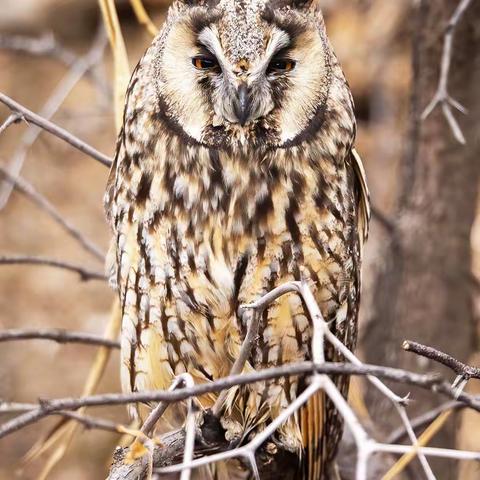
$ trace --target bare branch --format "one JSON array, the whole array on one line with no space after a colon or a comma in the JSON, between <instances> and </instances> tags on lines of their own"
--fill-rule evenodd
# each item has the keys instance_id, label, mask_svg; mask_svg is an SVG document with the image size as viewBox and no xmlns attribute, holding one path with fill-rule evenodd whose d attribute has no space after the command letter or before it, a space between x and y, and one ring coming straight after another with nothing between
<instances>
[{"instance_id":1,"label":"bare branch","mask_svg":"<svg viewBox=\"0 0 480 480\"><path fill-rule=\"evenodd\" d=\"M48 56L56 59L68 66L72 66L78 59L77 55L68 49L56 42L53 34L50 32L38 37L32 37L21 35L14 35L0 34L0 49L7 50L18 53L27 53L36 56Z\"/></svg>"},{"instance_id":2,"label":"bare branch","mask_svg":"<svg viewBox=\"0 0 480 480\"><path fill-rule=\"evenodd\" d=\"M107 277L102 273L88 270L79 265L46 257L30 256L14 255L16 256L0 256L0 265L37 265L53 267L71 271L79 274L82 281L97 280L107 280Z\"/></svg>"},{"instance_id":3,"label":"bare branch","mask_svg":"<svg viewBox=\"0 0 480 480\"><path fill-rule=\"evenodd\" d=\"M148 436L153 430L155 426L169 405L169 403L163 402L159 402L157 406L152 410L147 418L143 424L141 430L144 434ZM184 379L183 375L179 375L181 376L176 377L168 391L172 391L176 389L181 385L184 385Z\"/></svg>"},{"instance_id":4,"label":"bare branch","mask_svg":"<svg viewBox=\"0 0 480 480\"><path fill-rule=\"evenodd\" d=\"M173 403L193 397L224 390L239 385L245 385L261 381L269 380L285 376L308 374L315 372L333 375L337 374L354 375L373 375L401 383L412 384L430 390L436 391L453 398L453 390L447 382L443 382L438 375L423 375L392 368L367 365L357 365L338 363L327 363L320 365L315 365L310 362L302 362L243 374L230 376L208 383L196 385L191 388L184 388L173 391L138 392L126 394L115 393L89 396L81 398L67 398L52 400L43 400L38 408L0 426L0 439L8 434L34 422L56 411L63 410L75 410L84 406L124 405L129 403L150 402L160 402ZM459 400L480 412L480 399L463 393Z\"/></svg>"},{"instance_id":5,"label":"bare branch","mask_svg":"<svg viewBox=\"0 0 480 480\"><path fill-rule=\"evenodd\" d=\"M128 433L128 427L107 420L81 414L75 412L63 411L59 411L54 414L57 415L74 420L86 427L88 429L94 429L108 431L114 433L119 433L123 434Z\"/></svg>"},{"instance_id":6,"label":"bare branch","mask_svg":"<svg viewBox=\"0 0 480 480\"><path fill-rule=\"evenodd\" d=\"M83 235L81 231L76 228L73 224L62 216L54 206L29 183L24 179L20 177L14 177L0 165L0 175L2 175L10 182L14 185L16 190L23 194L36 205L46 212L72 237L79 242L82 247L103 262L105 259L105 253L103 253L97 245Z\"/></svg>"},{"instance_id":7,"label":"bare branch","mask_svg":"<svg viewBox=\"0 0 480 480\"><path fill-rule=\"evenodd\" d=\"M12 114L8 116L4 123L0 126L0 135L10 126L13 124L20 122L22 120L22 116L20 114L16 113L12 113Z\"/></svg>"},{"instance_id":8,"label":"bare branch","mask_svg":"<svg viewBox=\"0 0 480 480\"><path fill-rule=\"evenodd\" d=\"M194 453L195 435L195 420L193 399L192 397L187 400L187 415L185 429L185 442L183 460L184 465L192 462ZM192 388L195 384L191 374L184 374L182 375L185 388ZM184 468L181 473L180 480L190 480L191 473L191 469L187 468Z\"/></svg>"},{"instance_id":9,"label":"bare branch","mask_svg":"<svg viewBox=\"0 0 480 480\"><path fill-rule=\"evenodd\" d=\"M64 344L65 343L77 343L96 346L103 346L117 349L120 348L119 342L110 340L98 335L88 333L68 331L63 329L50 329L18 329L0 330L0 342L6 342L24 340L49 340Z\"/></svg>"},{"instance_id":10,"label":"bare branch","mask_svg":"<svg viewBox=\"0 0 480 480\"><path fill-rule=\"evenodd\" d=\"M20 173L30 148L36 141L41 131L45 130L57 136L106 165L110 165L110 159L68 132L50 122L50 120L73 89L88 71L99 63L103 55L106 45L106 36L101 23L89 52L77 60L63 78L47 101L43 106L38 115L30 111L5 95L0 94L0 102L5 104L14 112L20 113L28 120L36 126L27 129L21 140L21 146L14 155L8 167L11 174L16 176ZM4 207L8 201L13 188L9 182L3 184L0 194L0 210ZM24 113L29 113L28 119Z\"/></svg>"},{"instance_id":11,"label":"bare branch","mask_svg":"<svg viewBox=\"0 0 480 480\"><path fill-rule=\"evenodd\" d=\"M427 358L444 365L451 369L459 376L466 380L473 378L480 379L480 368L470 366L463 363L449 355L432 347L429 347L419 343L411 341L405 341L402 346L404 350L408 351Z\"/></svg>"},{"instance_id":12,"label":"bare branch","mask_svg":"<svg viewBox=\"0 0 480 480\"><path fill-rule=\"evenodd\" d=\"M15 53L26 54L34 56L40 56L49 57L58 61L69 67L73 67L80 59L76 53L57 42L52 32L48 32L38 37L34 37L23 35L18 35L0 34L0 49L7 50ZM91 78L101 91L107 94L111 93L108 85L97 73L93 68L85 72L86 76Z\"/></svg>"},{"instance_id":13,"label":"bare branch","mask_svg":"<svg viewBox=\"0 0 480 480\"><path fill-rule=\"evenodd\" d=\"M37 114L29 110L6 95L0 92L0 102L10 108L10 110L20 115L25 119L44 130L58 137L84 153L88 155L106 166L110 167L112 162L111 158L98 151L91 146L69 132Z\"/></svg>"},{"instance_id":14,"label":"bare branch","mask_svg":"<svg viewBox=\"0 0 480 480\"><path fill-rule=\"evenodd\" d=\"M395 223L382 212L374 205L371 205L372 219L376 220L385 230L385 231L391 235L395 234L396 227Z\"/></svg>"},{"instance_id":15,"label":"bare branch","mask_svg":"<svg viewBox=\"0 0 480 480\"><path fill-rule=\"evenodd\" d=\"M471 0L461 0L449 22L444 37L444 43L442 57L439 83L435 94L433 98L422 114L422 120L425 120L433 111L437 106L441 106L444 115L457 141L465 146L466 141L461 129L451 110L451 106L466 115L467 111L462 105L451 97L448 92L448 80L451 66L453 43L454 34L459 21L465 12L471 4Z\"/></svg>"},{"instance_id":16,"label":"bare branch","mask_svg":"<svg viewBox=\"0 0 480 480\"><path fill-rule=\"evenodd\" d=\"M0 414L7 414L18 413L28 411L37 408L38 404L27 403L11 402L7 402L0 399Z\"/></svg>"},{"instance_id":17,"label":"bare branch","mask_svg":"<svg viewBox=\"0 0 480 480\"><path fill-rule=\"evenodd\" d=\"M255 310L250 320L245 338L242 344L240 352L231 369L228 375L235 375L241 373L250 355L251 350L256 340L258 333L259 324L261 309ZM219 395L215 403L212 408L212 415L219 416L223 407L228 394L228 390L223 390ZM240 308L246 308L245 306Z\"/></svg>"},{"instance_id":18,"label":"bare branch","mask_svg":"<svg viewBox=\"0 0 480 480\"><path fill-rule=\"evenodd\" d=\"M449 410L459 410L467 407L464 403L456 401L448 401L438 407L427 412L411 420L411 424L414 430L419 430L429 425L441 414ZM399 443L407 434L405 427L399 427L388 436L386 443Z\"/></svg>"}]
</instances>

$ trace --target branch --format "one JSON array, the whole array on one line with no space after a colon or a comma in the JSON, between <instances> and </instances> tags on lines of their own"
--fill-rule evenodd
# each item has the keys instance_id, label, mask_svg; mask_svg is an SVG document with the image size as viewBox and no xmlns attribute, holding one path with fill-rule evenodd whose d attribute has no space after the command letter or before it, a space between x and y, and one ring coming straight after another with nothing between
<instances>
[{"instance_id":1,"label":"branch","mask_svg":"<svg viewBox=\"0 0 480 480\"><path fill-rule=\"evenodd\" d=\"M59 138L63 140L77 149L108 167L110 167L112 162L111 158L100 152L74 135L50 121L31 111L18 103L3 93L0 93L0 102L7 106L13 112L20 115L23 119L27 120L35 125Z\"/></svg>"},{"instance_id":2,"label":"branch","mask_svg":"<svg viewBox=\"0 0 480 480\"><path fill-rule=\"evenodd\" d=\"M87 54L76 61L60 82L50 97L43 106L38 115L31 112L8 97L1 95L0 102L6 104L12 111L25 110L30 116L29 120L37 127L29 127L21 139L21 146L14 154L8 168L11 174L15 176L19 174L26 159L29 149L35 142L43 129L57 136L83 151L104 164L110 163L110 159L93 148L49 121L60 107L73 89L88 71L98 64L102 58L106 45L105 32L101 23L100 24L91 47ZM11 184L5 183L0 191L0 210L4 207L8 201L13 188Z\"/></svg>"},{"instance_id":3,"label":"branch","mask_svg":"<svg viewBox=\"0 0 480 480\"><path fill-rule=\"evenodd\" d=\"M164 402L172 403L234 387L282 377L309 374L314 372L335 375L341 374L366 376L373 375L400 383L405 383L440 392L446 395L453 391L449 384L441 379L437 374L431 375L423 375L398 369L368 365L353 365L349 363L325 363L321 365L315 365L310 362L302 362L266 369L261 371L229 376L209 383L196 385L190 388L184 388L173 391L148 391L125 394L115 393L89 396L81 398L66 398L51 400L42 400L37 408L0 426L0 438L27 425L35 422L56 411L65 410L75 410L84 406L95 406L124 405L132 403ZM480 400L467 394L463 393L459 399L476 410L480 411Z\"/></svg>"},{"instance_id":4,"label":"branch","mask_svg":"<svg viewBox=\"0 0 480 480\"><path fill-rule=\"evenodd\" d=\"M68 67L72 67L80 61L79 55L57 42L52 32L48 32L39 37L33 37L22 35L16 35L0 34L0 49L7 50L17 53L28 54L34 56L44 56L52 58L62 63ZM109 87L94 70L88 70L84 73L97 85L99 89L108 94L110 93Z\"/></svg>"},{"instance_id":5,"label":"branch","mask_svg":"<svg viewBox=\"0 0 480 480\"><path fill-rule=\"evenodd\" d=\"M374 205L371 205L372 219L376 220L385 230L388 234L392 235L396 232L396 227L395 223L382 212Z\"/></svg>"},{"instance_id":6,"label":"branch","mask_svg":"<svg viewBox=\"0 0 480 480\"><path fill-rule=\"evenodd\" d=\"M16 123L18 123L22 120L22 116L20 114L16 113L12 113L12 114L8 116L4 123L0 126L0 135L10 126Z\"/></svg>"},{"instance_id":7,"label":"branch","mask_svg":"<svg viewBox=\"0 0 480 480\"><path fill-rule=\"evenodd\" d=\"M241 347L239 355L232 366L229 375L234 375L242 373L244 367L250 355L251 350L255 343L257 338L260 318L261 309L257 309L252 316L248 326L247 333ZM212 414L218 417L223 409L225 401L228 395L228 390L223 390L219 395L212 408ZM240 308L248 308L247 306L243 306Z\"/></svg>"},{"instance_id":8,"label":"branch","mask_svg":"<svg viewBox=\"0 0 480 480\"><path fill-rule=\"evenodd\" d=\"M82 281L97 280L107 280L107 277L102 273L88 270L79 265L46 257L30 256L0 256L0 265L36 265L47 266L71 271L79 274Z\"/></svg>"},{"instance_id":9,"label":"branch","mask_svg":"<svg viewBox=\"0 0 480 480\"><path fill-rule=\"evenodd\" d=\"M404 350L408 351L427 358L444 365L454 371L459 376L466 380L473 378L480 379L480 368L469 366L447 354L432 347L429 347L419 343L411 341L405 341L402 346Z\"/></svg>"},{"instance_id":10,"label":"branch","mask_svg":"<svg viewBox=\"0 0 480 480\"><path fill-rule=\"evenodd\" d=\"M141 430L144 434L148 436L154 430L155 426L169 405L169 403L163 402L159 402L157 406L152 410L147 418L143 424ZM184 373L175 378L170 387L168 391L172 391L176 389L181 385L185 385L185 380Z\"/></svg>"},{"instance_id":11,"label":"branch","mask_svg":"<svg viewBox=\"0 0 480 480\"><path fill-rule=\"evenodd\" d=\"M81 332L74 332L61 329L12 329L8 330L0 330L0 342L6 342L24 340L34 340L39 339L55 341L55 342L63 344L68 343L78 343L87 345L102 346L118 349L120 348L119 342L110 340L98 335Z\"/></svg>"},{"instance_id":12,"label":"branch","mask_svg":"<svg viewBox=\"0 0 480 480\"><path fill-rule=\"evenodd\" d=\"M448 401L438 407L427 412L411 420L411 424L415 431L422 429L432 423L438 416L447 411L452 410L459 410L467 407L464 403L456 401ZM386 443L397 443L404 439L407 434L405 427L399 427L388 436Z\"/></svg>"},{"instance_id":13,"label":"branch","mask_svg":"<svg viewBox=\"0 0 480 480\"><path fill-rule=\"evenodd\" d=\"M0 166L0 174L9 182L14 186L16 190L24 195L36 205L43 210L86 250L91 253L97 258L103 262L105 259L105 255L97 245L83 235L83 233L79 230L59 213L57 209L27 181L19 176L15 178L7 170Z\"/></svg>"},{"instance_id":14,"label":"branch","mask_svg":"<svg viewBox=\"0 0 480 480\"><path fill-rule=\"evenodd\" d=\"M441 65L440 78L436 93L431 101L424 111L421 118L425 120L437 106L440 106L445 117L457 141L463 145L467 144L465 138L459 125L452 112L451 107L455 108L462 113L466 114L467 110L458 102L449 95L448 90L448 81L451 65L454 34L459 21L465 12L471 4L471 0L461 0L449 22L444 37L444 42Z\"/></svg>"},{"instance_id":15,"label":"branch","mask_svg":"<svg viewBox=\"0 0 480 480\"><path fill-rule=\"evenodd\" d=\"M36 408L38 404L27 403L11 402L7 402L0 399L0 414L7 414L24 412L29 411Z\"/></svg>"}]
</instances>

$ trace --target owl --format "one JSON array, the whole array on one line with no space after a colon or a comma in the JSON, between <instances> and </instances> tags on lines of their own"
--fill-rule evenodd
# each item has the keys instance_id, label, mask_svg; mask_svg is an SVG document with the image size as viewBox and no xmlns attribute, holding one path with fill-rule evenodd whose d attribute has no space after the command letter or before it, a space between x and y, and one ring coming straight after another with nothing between
<instances>
[{"instance_id":1,"label":"owl","mask_svg":"<svg viewBox=\"0 0 480 480\"><path fill-rule=\"evenodd\" d=\"M368 194L362 164L353 147L356 129L352 95L327 37L321 12L315 1L273 0L176 1L171 5L164 26L135 69L128 88L123 122L105 197L106 213L114 233L108 269L119 294L122 316L121 347L121 381L125 392L168 389L175 377L187 371L198 385L227 376L239 353L253 314L239 306L255 301L279 285L295 280L308 283L332 332L351 350L356 344L362 246L367 234L369 217ZM286 478L316 480L328 478L342 431L341 419L328 399L320 392L279 428L268 444L275 450L289 453L295 472ZM312 321L297 293L289 293L268 307L261 315L258 334L243 372L311 360ZM308 385L308 377L299 376L276 379L230 389L221 407L220 420L226 440L237 446L251 439L281 413ZM158 433L181 427L185 419L185 404L171 405L157 427ZM213 465L207 478L237 478L220 465ZM206 412L215 404L218 394L208 394L197 399ZM144 419L153 405L136 405L134 414ZM348 392L348 379L334 378L344 396ZM343 360L332 347L325 352L329 361ZM235 465L236 474L251 475L245 465Z\"/></svg>"}]
</instances>

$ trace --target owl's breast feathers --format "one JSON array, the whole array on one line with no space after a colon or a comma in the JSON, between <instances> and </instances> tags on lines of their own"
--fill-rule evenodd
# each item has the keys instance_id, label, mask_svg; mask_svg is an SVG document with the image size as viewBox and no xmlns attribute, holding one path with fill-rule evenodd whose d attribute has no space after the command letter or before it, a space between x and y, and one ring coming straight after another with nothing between
<instances>
[{"instance_id":1,"label":"owl's breast feathers","mask_svg":"<svg viewBox=\"0 0 480 480\"><path fill-rule=\"evenodd\" d=\"M305 280L310 285L324 317L338 337L351 349L355 344L359 295L361 248L368 222L368 197L360 159L351 149L354 136L354 122L350 107L328 109L321 135L303 144L289 148L256 150L246 146L229 149L213 149L187 143L147 109L141 109L129 100L107 195L107 205L114 231L112 272L117 284L122 306L122 384L126 391L167 389L176 375L188 371L198 383L207 382L227 375L239 352L249 319L248 315L239 313L238 305L252 302L275 287L290 280ZM256 370L285 363L310 360L312 325L297 294L288 294L263 312L258 338L245 370ZM275 441L286 449L303 453L309 478L320 478L322 463L333 455L341 433L341 425L329 401L318 395L279 429ZM246 437L272 420L305 388L306 378L290 377L233 389L228 396L222 421L230 437ZM216 397L208 394L199 399L205 408L211 407ZM339 359L337 353L329 348L326 353L329 360ZM342 390L346 394L347 382L339 378Z\"/></svg>"}]
</instances>

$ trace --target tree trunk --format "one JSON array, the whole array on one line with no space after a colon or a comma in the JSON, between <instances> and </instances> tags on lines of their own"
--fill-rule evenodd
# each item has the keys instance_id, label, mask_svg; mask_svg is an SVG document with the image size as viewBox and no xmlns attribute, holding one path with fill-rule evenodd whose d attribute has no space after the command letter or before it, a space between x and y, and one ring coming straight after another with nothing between
<instances>
[{"instance_id":1,"label":"tree trunk","mask_svg":"<svg viewBox=\"0 0 480 480\"><path fill-rule=\"evenodd\" d=\"M421 112L433 97L438 84L444 34L449 20L458 4L459 0L422 0L416 10L415 29L411 128L404 163L403 182L393 225L394 230L385 249L385 257L381 270L376 273L373 305L369 306L371 319L364 333L362 345L369 363L382 364L419 371L436 370L443 368L404 352L401 347L403 340L412 339L448 352L457 358L466 361L477 346L476 332L473 315L470 235L476 213L480 166L480 3L474 0L456 28L449 81L450 94L469 109L468 115L461 118L455 112L467 140L466 147L456 141L439 107L424 122L420 121ZM386 432L391 431L395 417L385 399L371 393L368 402L375 414L374 421ZM415 391L409 413L415 415L434 407L441 400L425 392ZM454 447L455 425L451 420L437 436L434 443L447 447ZM456 479L454 461L432 463L438 479ZM424 478L414 465L415 473L411 473L411 478ZM452 376L451 372L442 369L442 373Z\"/></svg>"}]
</instances>

